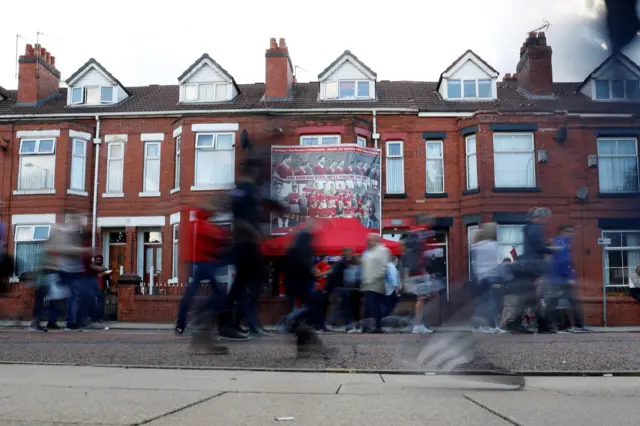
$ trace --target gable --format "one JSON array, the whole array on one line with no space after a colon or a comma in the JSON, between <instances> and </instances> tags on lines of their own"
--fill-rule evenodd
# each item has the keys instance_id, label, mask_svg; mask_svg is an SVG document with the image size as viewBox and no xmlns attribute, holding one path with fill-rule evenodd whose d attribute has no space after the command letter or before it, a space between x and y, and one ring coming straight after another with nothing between
<instances>
[{"instance_id":1,"label":"gable","mask_svg":"<svg viewBox=\"0 0 640 426\"><path fill-rule=\"evenodd\" d=\"M344 78L370 80L376 80L377 76L376 73L367 66L348 50L346 50L323 71L318 75L319 81L322 82L329 80L329 79L334 80L337 78Z\"/></svg>"},{"instance_id":2,"label":"gable","mask_svg":"<svg viewBox=\"0 0 640 426\"><path fill-rule=\"evenodd\" d=\"M471 50L468 50L448 67L443 73L441 78L451 79L454 78L462 78L457 75L463 75L463 78L484 78L488 77L493 78L497 78L500 73L492 67Z\"/></svg>"},{"instance_id":3,"label":"gable","mask_svg":"<svg viewBox=\"0 0 640 426\"><path fill-rule=\"evenodd\" d=\"M193 69L191 73L180 82L184 84L189 83L212 82L222 82L231 83L231 79L221 73L220 70L215 67L207 61L204 61Z\"/></svg>"},{"instance_id":4,"label":"gable","mask_svg":"<svg viewBox=\"0 0 640 426\"><path fill-rule=\"evenodd\" d=\"M599 80L607 81L618 80L622 80L627 82L634 81L636 82L640 80L640 67L624 54L619 54L619 57L615 59L611 56L604 61L591 73L585 79L578 88L578 91L591 98L596 100L596 82Z\"/></svg>"},{"instance_id":5,"label":"gable","mask_svg":"<svg viewBox=\"0 0 640 426\"><path fill-rule=\"evenodd\" d=\"M65 81L69 88L68 93L68 104L81 105L86 103L86 92L81 103L72 101L72 94L74 89L79 90L89 90L85 88L99 88L97 90L106 90L107 87L112 87L112 95L107 96L111 99L107 102L99 102L102 104L109 104L118 103L126 99L131 95L124 86L95 59L93 57L74 73Z\"/></svg>"},{"instance_id":6,"label":"gable","mask_svg":"<svg viewBox=\"0 0 640 426\"><path fill-rule=\"evenodd\" d=\"M368 80L372 78L361 69L349 60L347 60L337 67L329 74L325 78L325 80L338 80L345 79Z\"/></svg>"},{"instance_id":7,"label":"gable","mask_svg":"<svg viewBox=\"0 0 640 426\"><path fill-rule=\"evenodd\" d=\"M474 62L470 60L465 61L456 71L452 73L449 79L467 79L486 78L490 78L493 76L489 74Z\"/></svg>"},{"instance_id":8,"label":"gable","mask_svg":"<svg viewBox=\"0 0 640 426\"><path fill-rule=\"evenodd\" d=\"M94 67L87 67L82 73L75 77L75 78L71 84L67 83L69 87L78 86L93 86L98 85L102 86L113 85L117 85L117 83L104 74Z\"/></svg>"}]
</instances>

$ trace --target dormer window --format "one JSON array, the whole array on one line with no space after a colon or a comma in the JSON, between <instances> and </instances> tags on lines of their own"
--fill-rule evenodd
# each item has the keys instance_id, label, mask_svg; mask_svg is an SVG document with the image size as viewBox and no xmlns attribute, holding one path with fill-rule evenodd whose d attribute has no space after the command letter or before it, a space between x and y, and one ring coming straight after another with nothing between
<instances>
[{"instance_id":1,"label":"dormer window","mask_svg":"<svg viewBox=\"0 0 640 426\"><path fill-rule=\"evenodd\" d=\"M349 51L345 51L342 55L335 60L332 64L319 75L320 89L320 98L326 100L366 100L375 99L375 88L376 74Z\"/></svg>"},{"instance_id":2,"label":"dormer window","mask_svg":"<svg viewBox=\"0 0 640 426\"><path fill-rule=\"evenodd\" d=\"M595 100L621 100L625 99L632 100L640 100L640 84L638 80L611 80L599 79L595 80Z\"/></svg>"},{"instance_id":3,"label":"dormer window","mask_svg":"<svg viewBox=\"0 0 640 426\"><path fill-rule=\"evenodd\" d=\"M184 85L184 100L188 102L216 102L229 100L228 93L228 83L197 83L195 84L188 84Z\"/></svg>"},{"instance_id":4,"label":"dormer window","mask_svg":"<svg viewBox=\"0 0 640 426\"><path fill-rule=\"evenodd\" d=\"M89 105L110 104L114 102L114 87L110 86L90 86L86 87L75 87L71 88L71 103L77 105L83 105L81 104Z\"/></svg>"},{"instance_id":5,"label":"dormer window","mask_svg":"<svg viewBox=\"0 0 640 426\"><path fill-rule=\"evenodd\" d=\"M482 100L495 99L497 94L497 78L499 73L471 50L468 50L442 73L438 82L437 89L443 99L454 100Z\"/></svg>"},{"instance_id":6,"label":"dormer window","mask_svg":"<svg viewBox=\"0 0 640 426\"><path fill-rule=\"evenodd\" d=\"M468 80L448 80L447 84L448 98L451 99L492 99L492 83L491 79L478 79Z\"/></svg>"}]
</instances>

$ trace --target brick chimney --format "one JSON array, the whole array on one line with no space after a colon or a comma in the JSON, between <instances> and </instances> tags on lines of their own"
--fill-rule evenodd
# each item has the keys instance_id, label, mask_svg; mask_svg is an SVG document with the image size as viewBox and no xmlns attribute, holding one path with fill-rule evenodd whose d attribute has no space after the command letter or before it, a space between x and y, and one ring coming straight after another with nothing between
<instances>
[{"instance_id":1,"label":"brick chimney","mask_svg":"<svg viewBox=\"0 0 640 426\"><path fill-rule=\"evenodd\" d=\"M285 100L291 97L294 80L292 63L290 59L288 49L284 38L280 38L278 45L275 38L270 38L270 48L266 52L266 59L265 100Z\"/></svg>"},{"instance_id":2,"label":"brick chimney","mask_svg":"<svg viewBox=\"0 0 640 426\"><path fill-rule=\"evenodd\" d=\"M59 91L60 73L55 66L55 57L38 44L33 45L26 44L25 54L19 57L19 76L17 102L26 105L35 105L44 100L57 95Z\"/></svg>"},{"instance_id":3,"label":"brick chimney","mask_svg":"<svg viewBox=\"0 0 640 426\"><path fill-rule=\"evenodd\" d=\"M520 49L520 59L516 69L517 73L517 79L519 88L531 95L543 97L553 97L552 52L551 47L547 45L545 32L536 33L532 31Z\"/></svg>"}]
</instances>

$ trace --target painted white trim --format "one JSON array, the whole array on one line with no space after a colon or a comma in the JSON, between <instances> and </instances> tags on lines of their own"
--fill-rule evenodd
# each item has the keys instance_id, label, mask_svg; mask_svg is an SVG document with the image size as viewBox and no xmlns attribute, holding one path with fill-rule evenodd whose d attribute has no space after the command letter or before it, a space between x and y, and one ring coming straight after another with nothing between
<instances>
[{"instance_id":1,"label":"painted white trim","mask_svg":"<svg viewBox=\"0 0 640 426\"><path fill-rule=\"evenodd\" d=\"M209 66L222 78L224 82L229 84L233 82L227 77L226 73L222 72L219 66L217 66L208 58L204 58L195 66L194 66L192 70L179 81L180 84L184 84L198 71L205 65Z\"/></svg>"},{"instance_id":2,"label":"painted white trim","mask_svg":"<svg viewBox=\"0 0 640 426\"><path fill-rule=\"evenodd\" d=\"M116 82L112 80L112 78L107 75L98 67L92 62L82 69L80 73L74 77L74 79L66 83L68 87L73 86L79 79L90 71L93 70L97 71L100 74L113 86L118 86Z\"/></svg>"},{"instance_id":3,"label":"painted white trim","mask_svg":"<svg viewBox=\"0 0 640 426\"><path fill-rule=\"evenodd\" d=\"M39 130L23 131L19 131L15 134L17 138L27 138L56 137L60 137L60 129L52 129L50 130Z\"/></svg>"},{"instance_id":4,"label":"painted white trim","mask_svg":"<svg viewBox=\"0 0 640 426\"><path fill-rule=\"evenodd\" d=\"M174 188L169 191L170 196L172 194L174 194L180 191L180 190L179 186L178 188Z\"/></svg>"},{"instance_id":5,"label":"painted white trim","mask_svg":"<svg viewBox=\"0 0 640 426\"><path fill-rule=\"evenodd\" d=\"M129 117L162 116L181 117L187 114L226 115L231 114L262 115L266 113L287 114L295 115L300 114L337 113L373 113L374 111L379 114L386 113L415 113L419 112L418 108L403 108L399 107L371 108L360 107L344 108L311 108L307 109L295 108L288 109L284 108L237 109L199 110L153 111L129 112L108 112L99 114L101 118L114 117ZM12 114L0 115L0 119L39 119L62 118L78 117L95 118L96 113L54 113L52 114Z\"/></svg>"},{"instance_id":6,"label":"painted white trim","mask_svg":"<svg viewBox=\"0 0 640 426\"><path fill-rule=\"evenodd\" d=\"M179 224L180 222L180 212L175 212L177 213L172 213L170 216L170 225Z\"/></svg>"},{"instance_id":7,"label":"painted white trim","mask_svg":"<svg viewBox=\"0 0 640 426\"><path fill-rule=\"evenodd\" d=\"M74 138L86 140L91 140L92 136L90 133L86 132L78 131L70 129L69 132L69 136L70 138Z\"/></svg>"},{"instance_id":8,"label":"painted white trim","mask_svg":"<svg viewBox=\"0 0 640 426\"><path fill-rule=\"evenodd\" d=\"M143 133L139 136L141 137L141 141L146 142L148 141L153 142L163 141L165 136L164 133Z\"/></svg>"},{"instance_id":9,"label":"painted white trim","mask_svg":"<svg viewBox=\"0 0 640 426\"><path fill-rule=\"evenodd\" d=\"M173 130L173 138L175 138L181 135L183 130L182 126L179 126L179 127Z\"/></svg>"},{"instance_id":10,"label":"painted white trim","mask_svg":"<svg viewBox=\"0 0 640 426\"><path fill-rule=\"evenodd\" d=\"M239 123L202 123L200 124L192 124L192 132L220 132L239 131Z\"/></svg>"},{"instance_id":11,"label":"painted white trim","mask_svg":"<svg viewBox=\"0 0 640 426\"><path fill-rule=\"evenodd\" d=\"M351 55L345 55L341 60L325 72L318 76L319 82L324 82L328 76L332 75L335 71L342 67L345 62L349 62L356 68L370 79L376 81L376 76L366 69Z\"/></svg>"},{"instance_id":12,"label":"painted white trim","mask_svg":"<svg viewBox=\"0 0 640 426\"><path fill-rule=\"evenodd\" d=\"M49 214L16 214L11 216L12 225L23 225L46 224L56 224L56 213L51 213Z\"/></svg>"},{"instance_id":13,"label":"painted white trim","mask_svg":"<svg viewBox=\"0 0 640 426\"><path fill-rule=\"evenodd\" d=\"M139 192L139 197L160 197L162 193L158 192Z\"/></svg>"},{"instance_id":14,"label":"painted white trim","mask_svg":"<svg viewBox=\"0 0 640 426\"><path fill-rule=\"evenodd\" d=\"M98 217L97 221L98 223L98 227L111 227L109 228L124 227L161 227L166 225L166 216L141 216L119 217L113 216L115 217Z\"/></svg>"},{"instance_id":15,"label":"painted white trim","mask_svg":"<svg viewBox=\"0 0 640 426\"><path fill-rule=\"evenodd\" d=\"M88 196L88 192L84 191L80 191L71 189L67 189L67 194L72 195L84 196Z\"/></svg>"},{"instance_id":16,"label":"painted white trim","mask_svg":"<svg viewBox=\"0 0 640 426\"><path fill-rule=\"evenodd\" d=\"M35 190L15 190L13 191L13 195L53 195L56 193L55 189L37 189Z\"/></svg>"},{"instance_id":17,"label":"painted white trim","mask_svg":"<svg viewBox=\"0 0 640 426\"><path fill-rule=\"evenodd\" d=\"M233 183L229 184L213 184L209 185L191 186L191 191L209 191L222 190L235 189L236 185Z\"/></svg>"},{"instance_id":18,"label":"painted white trim","mask_svg":"<svg viewBox=\"0 0 640 426\"><path fill-rule=\"evenodd\" d=\"M105 135L104 137L104 141L105 143L118 142L127 142L128 140L128 135L124 134L114 134L110 135Z\"/></svg>"},{"instance_id":19,"label":"painted white trim","mask_svg":"<svg viewBox=\"0 0 640 426\"><path fill-rule=\"evenodd\" d=\"M443 79L447 79L454 75L467 61L471 61L481 69L485 73L492 78L496 78L500 75L497 71L494 71L489 68L472 52L467 52L463 57L459 59L451 69L445 73L442 74Z\"/></svg>"},{"instance_id":20,"label":"painted white trim","mask_svg":"<svg viewBox=\"0 0 640 426\"><path fill-rule=\"evenodd\" d=\"M418 117L432 118L435 117L471 117L475 115L477 113L469 112L419 112Z\"/></svg>"},{"instance_id":21,"label":"painted white trim","mask_svg":"<svg viewBox=\"0 0 640 426\"><path fill-rule=\"evenodd\" d=\"M122 198L124 197L124 193L103 193L102 196L104 198Z\"/></svg>"}]
</instances>

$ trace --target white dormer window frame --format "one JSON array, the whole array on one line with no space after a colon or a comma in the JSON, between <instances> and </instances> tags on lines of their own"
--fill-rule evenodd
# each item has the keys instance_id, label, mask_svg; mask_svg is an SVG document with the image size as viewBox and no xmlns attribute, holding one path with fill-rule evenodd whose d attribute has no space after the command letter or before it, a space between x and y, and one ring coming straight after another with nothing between
<instances>
[{"instance_id":1,"label":"white dormer window frame","mask_svg":"<svg viewBox=\"0 0 640 426\"><path fill-rule=\"evenodd\" d=\"M443 98L448 100L465 101L478 101L493 100L497 99L497 80L499 73L486 64L474 53L470 51L451 66L451 68L442 74L442 82L439 91ZM456 75L467 62L471 62L479 68L483 75L472 75L467 78L462 77L460 78ZM479 97L481 82L489 82L490 92L488 97ZM459 81L460 92L460 96L456 97L451 96L449 92L450 83L454 84Z\"/></svg>"},{"instance_id":2,"label":"white dormer window frame","mask_svg":"<svg viewBox=\"0 0 640 426\"><path fill-rule=\"evenodd\" d=\"M71 92L70 97L70 104L75 105L90 105L90 106L111 104L115 103L117 88L115 85L88 85L86 86L72 86L70 89ZM87 89L97 89L100 96L98 102L94 103L87 103ZM103 89L111 89L111 99L103 97ZM74 95L79 92L81 94L79 99L74 99Z\"/></svg>"},{"instance_id":3,"label":"white dormer window frame","mask_svg":"<svg viewBox=\"0 0 640 426\"><path fill-rule=\"evenodd\" d=\"M229 88L229 82L200 82L198 83L183 83L183 96L184 102L222 102L230 100L228 92ZM213 95L213 99L201 99L200 94L201 86L213 86L212 91ZM218 88L222 86L224 87L224 95L222 98L218 99L216 95L218 92ZM189 88L195 91L195 99L193 96L189 96Z\"/></svg>"},{"instance_id":4,"label":"white dormer window frame","mask_svg":"<svg viewBox=\"0 0 640 426\"><path fill-rule=\"evenodd\" d=\"M616 80L608 78L602 78L594 77L592 80L592 99L598 101L614 101L612 102L621 101L640 101L640 77L636 77L635 79ZM608 97L598 97L598 82L606 82L608 86ZM616 95L614 88L614 82L618 82L622 83L622 96L613 96ZM634 82L636 86L636 97L634 98L630 96L630 87Z\"/></svg>"},{"instance_id":5,"label":"white dormer window frame","mask_svg":"<svg viewBox=\"0 0 640 426\"><path fill-rule=\"evenodd\" d=\"M494 99L493 86L493 78L479 78L475 79L446 79L447 89L447 99L464 100L487 100ZM450 84L457 82L460 86L460 97L453 97L449 90ZM490 89L489 96L480 96L480 82L488 83ZM471 84L473 84L473 89L470 88Z\"/></svg>"},{"instance_id":6,"label":"white dormer window frame","mask_svg":"<svg viewBox=\"0 0 640 426\"><path fill-rule=\"evenodd\" d=\"M338 99L342 100L359 99L373 99L371 83L373 81L369 79L351 79L347 78L345 79L340 79L328 80L323 83L325 87L324 94L324 99ZM341 85L353 83L353 96L343 96L341 92ZM366 87L367 94L360 94L360 87Z\"/></svg>"}]
</instances>

